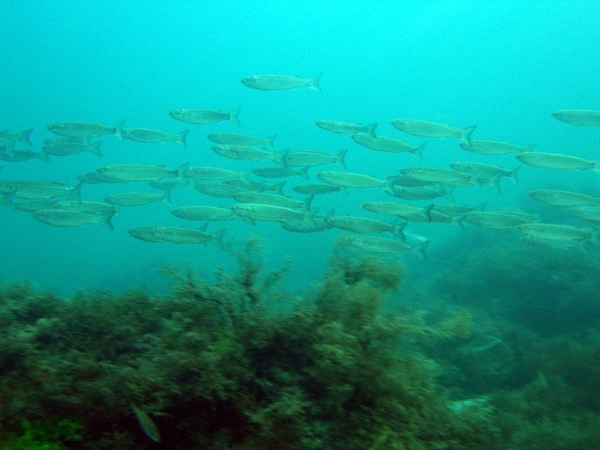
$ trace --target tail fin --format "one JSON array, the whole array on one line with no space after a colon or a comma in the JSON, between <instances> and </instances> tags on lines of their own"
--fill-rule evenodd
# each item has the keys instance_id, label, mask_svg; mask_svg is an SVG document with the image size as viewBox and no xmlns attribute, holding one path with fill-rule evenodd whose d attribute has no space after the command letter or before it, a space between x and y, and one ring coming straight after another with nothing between
<instances>
[{"instance_id":1,"label":"tail fin","mask_svg":"<svg viewBox=\"0 0 600 450\"><path fill-rule=\"evenodd\" d=\"M226 249L225 248L224 244L222 239L226 232L226 229L222 229L218 231L211 234L212 238L210 242L222 250Z\"/></svg>"},{"instance_id":2,"label":"tail fin","mask_svg":"<svg viewBox=\"0 0 600 450\"><path fill-rule=\"evenodd\" d=\"M407 226L407 222L404 222L394 227L392 233L399 238L404 241L406 240L406 237L403 230Z\"/></svg>"},{"instance_id":3,"label":"tail fin","mask_svg":"<svg viewBox=\"0 0 600 450\"><path fill-rule=\"evenodd\" d=\"M238 117L241 110L241 107L238 107L233 110L229 112L229 121L234 124L236 124L239 128L240 124Z\"/></svg>"},{"instance_id":4,"label":"tail fin","mask_svg":"<svg viewBox=\"0 0 600 450\"><path fill-rule=\"evenodd\" d=\"M300 176L305 179L309 179L308 171L310 167L311 166L306 166L299 170L299 176Z\"/></svg>"},{"instance_id":5,"label":"tail fin","mask_svg":"<svg viewBox=\"0 0 600 450\"><path fill-rule=\"evenodd\" d=\"M172 205L171 198L171 191L169 188L167 191L166 189L163 195L163 199L168 205Z\"/></svg>"},{"instance_id":6,"label":"tail fin","mask_svg":"<svg viewBox=\"0 0 600 450\"><path fill-rule=\"evenodd\" d=\"M114 133L117 137L122 138L122 134L123 126L125 122L125 120L123 120L118 124L116 125L115 129L115 133Z\"/></svg>"},{"instance_id":7,"label":"tail fin","mask_svg":"<svg viewBox=\"0 0 600 450\"><path fill-rule=\"evenodd\" d=\"M365 128L364 132L370 136L373 137L377 137L376 134L375 129L377 128L378 124L379 123L373 123L363 127Z\"/></svg>"},{"instance_id":8,"label":"tail fin","mask_svg":"<svg viewBox=\"0 0 600 450\"><path fill-rule=\"evenodd\" d=\"M510 177L513 182L516 183L518 182L518 174L520 170L521 166L518 166L514 168L510 174Z\"/></svg>"},{"instance_id":9,"label":"tail fin","mask_svg":"<svg viewBox=\"0 0 600 450\"><path fill-rule=\"evenodd\" d=\"M347 169L346 165L344 160L348 150L346 149L345 149L341 151L336 155L336 163L342 167L343 169Z\"/></svg>"},{"instance_id":10,"label":"tail fin","mask_svg":"<svg viewBox=\"0 0 600 450\"><path fill-rule=\"evenodd\" d=\"M96 223L97 223L110 229L113 230L115 229L111 221L112 217L115 215L116 211L110 211L109 213L103 214L97 216L98 219Z\"/></svg>"},{"instance_id":11,"label":"tail fin","mask_svg":"<svg viewBox=\"0 0 600 450\"><path fill-rule=\"evenodd\" d=\"M99 141L89 145L86 149L88 151L100 157L104 156L103 155L100 149L100 147L103 141Z\"/></svg>"},{"instance_id":12,"label":"tail fin","mask_svg":"<svg viewBox=\"0 0 600 450\"><path fill-rule=\"evenodd\" d=\"M429 241L428 240L414 246L412 246L412 251L410 252L415 254L422 259L427 259L426 256L425 251L428 245L429 245Z\"/></svg>"},{"instance_id":13,"label":"tail fin","mask_svg":"<svg viewBox=\"0 0 600 450\"><path fill-rule=\"evenodd\" d=\"M273 150L274 150L274 141L277 137L278 135L276 134L272 134L274 135L269 136L266 138L265 139L265 146L270 149Z\"/></svg>"},{"instance_id":14,"label":"tail fin","mask_svg":"<svg viewBox=\"0 0 600 450\"><path fill-rule=\"evenodd\" d=\"M49 158L48 153L42 150L43 151L38 152L37 155L38 158L46 163L50 163L51 162Z\"/></svg>"},{"instance_id":15,"label":"tail fin","mask_svg":"<svg viewBox=\"0 0 600 450\"><path fill-rule=\"evenodd\" d=\"M413 153L417 158L420 162L422 159L422 152L426 144L427 143L424 143L417 147L416 147L414 152Z\"/></svg>"},{"instance_id":16,"label":"tail fin","mask_svg":"<svg viewBox=\"0 0 600 450\"><path fill-rule=\"evenodd\" d=\"M185 130L177 134L177 138L176 142L181 145L185 148L187 148L186 140L186 135L188 134L189 130L190 129L186 130Z\"/></svg>"},{"instance_id":17,"label":"tail fin","mask_svg":"<svg viewBox=\"0 0 600 450\"><path fill-rule=\"evenodd\" d=\"M29 146L33 146L30 140L30 135L33 129L32 127L31 129L25 130L19 133L15 136L15 139Z\"/></svg>"},{"instance_id":18,"label":"tail fin","mask_svg":"<svg viewBox=\"0 0 600 450\"><path fill-rule=\"evenodd\" d=\"M310 79L308 88L320 93L322 92L319 82L322 75L322 73L320 73Z\"/></svg>"},{"instance_id":19,"label":"tail fin","mask_svg":"<svg viewBox=\"0 0 600 450\"><path fill-rule=\"evenodd\" d=\"M472 132L475 130L476 126L477 125L473 125L462 130L460 138L461 142L467 144L470 148L471 144L471 140L470 140Z\"/></svg>"}]
</instances>

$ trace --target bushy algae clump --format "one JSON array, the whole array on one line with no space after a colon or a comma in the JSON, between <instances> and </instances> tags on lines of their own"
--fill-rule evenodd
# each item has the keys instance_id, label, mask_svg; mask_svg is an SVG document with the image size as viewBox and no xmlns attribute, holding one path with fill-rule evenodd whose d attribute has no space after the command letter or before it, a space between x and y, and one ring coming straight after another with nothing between
<instances>
[{"instance_id":1,"label":"bushy algae clump","mask_svg":"<svg viewBox=\"0 0 600 450\"><path fill-rule=\"evenodd\" d=\"M160 446L172 449L474 449L494 448L497 436L492 407L460 411L450 407L445 392L435 380L442 368L415 350L414 342L422 338L431 340L465 328L464 318L440 324L439 329L425 324L418 315L400 314L384 307L385 299L400 287L405 268L398 262L362 257L340 247L335 249L323 281L300 299L288 296L279 287L287 267L264 274L259 242L251 239L238 255L239 267L233 275L217 269L215 283L206 283L195 271L178 268L164 269L174 282L172 293L162 299L137 290L118 296L105 292L85 292L66 300L19 283L4 287L0 294L0 439L18 430L23 420L57 422L65 418L81 425L82 440L58 442L68 448L103 449L142 449Z\"/></svg>"}]
</instances>

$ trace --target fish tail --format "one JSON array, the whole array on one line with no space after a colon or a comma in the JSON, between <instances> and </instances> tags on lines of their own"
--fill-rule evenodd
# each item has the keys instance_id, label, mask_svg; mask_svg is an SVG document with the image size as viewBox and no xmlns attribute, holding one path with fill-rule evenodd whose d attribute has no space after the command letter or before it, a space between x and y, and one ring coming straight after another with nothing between
<instances>
[{"instance_id":1,"label":"fish tail","mask_svg":"<svg viewBox=\"0 0 600 450\"><path fill-rule=\"evenodd\" d=\"M488 179L487 178L487 183L495 192L500 193L501 193L500 179L501 179L502 175L503 174L499 173L498 174Z\"/></svg>"},{"instance_id":2,"label":"fish tail","mask_svg":"<svg viewBox=\"0 0 600 450\"><path fill-rule=\"evenodd\" d=\"M312 202L314 198L314 195L311 195L311 196L304 200L302 206L302 210L305 211L305 212L310 210L310 207Z\"/></svg>"},{"instance_id":3,"label":"fish tail","mask_svg":"<svg viewBox=\"0 0 600 450\"><path fill-rule=\"evenodd\" d=\"M299 175L303 178L305 179L309 179L308 171L310 166L305 166L299 171Z\"/></svg>"},{"instance_id":4,"label":"fish tail","mask_svg":"<svg viewBox=\"0 0 600 450\"><path fill-rule=\"evenodd\" d=\"M222 250L224 250L225 246L223 242L223 237L226 233L226 229L222 229L218 231L211 234L212 238L210 242Z\"/></svg>"},{"instance_id":5,"label":"fish tail","mask_svg":"<svg viewBox=\"0 0 600 450\"><path fill-rule=\"evenodd\" d=\"M426 249L429 244L428 240L425 241L412 247L412 253L416 254L419 258L423 259L427 259L425 252Z\"/></svg>"},{"instance_id":6,"label":"fish tail","mask_svg":"<svg viewBox=\"0 0 600 450\"><path fill-rule=\"evenodd\" d=\"M33 146L30 140L30 135L33 129L32 127L31 129L25 130L17 134L16 139L17 140L29 146Z\"/></svg>"},{"instance_id":7,"label":"fish tail","mask_svg":"<svg viewBox=\"0 0 600 450\"><path fill-rule=\"evenodd\" d=\"M71 192L73 196L74 197L75 197L78 202L81 202L81 190L82 182L78 182L72 189Z\"/></svg>"},{"instance_id":8,"label":"fish tail","mask_svg":"<svg viewBox=\"0 0 600 450\"><path fill-rule=\"evenodd\" d=\"M365 127L365 133L372 137L377 137L376 134L375 129L377 128L378 124L379 123L373 123L366 126Z\"/></svg>"},{"instance_id":9,"label":"fish tail","mask_svg":"<svg viewBox=\"0 0 600 450\"><path fill-rule=\"evenodd\" d=\"M304 220L306 222L311 224L314 223L314 219L319 210L318 206L307 211L305 211Z\"/></svg>"},{"instance_id":10,"label":"fish tail","mask_svg":"<svg viewBox=\"0 0 600 450\"><path fill-rule=\"evenodd\" d=\"M385 181L384 189L387 193L395 197L395 193L394 188L396 182L399 177L397 176L390 176L386 182Z\"/></svg>"},{"instance_id":11,"label":"fish tail","mask_svg":"<svg viewBox=\"0 0 600 450\"><path fill-rule=\"evenodd\" d=\"M169 189L165 191L163 195L163 199L168 205L172 205L171 196L171 190Z\"/></svg>"},{"instance_id":12,"label":"fish tail","mask_svg":"<svg viewBox=\"0 0 600 450\"><path fill-rule=\"evenodd\" d=\"M516 183L518 182L518 174L522 166L518 166L514 168L510 174L510 177L513 182Z\"/></svg>"},{"instance_id":13,"label":"fish tail","mask_svg":"<svg viewBox=\"0 0 600 450\"><path fill-rule=\"evenodd\" d=\"M117 211L113 211L106 214L99 215L97 223L110 229L113 230L115 229L114 226L111 221L112 218L116 212Z\"/></svg>"},{"instance_id":14,"label":"fish tail","mask_svg":"<svg viewBox=\"0 0 600 450\"><path fill-rule=\"evenodd\" d=\"M398 237L405 242L406 238L404 231L403 231L406 226L407 226L407 222L404 222L394 227L393 234Z\"/></svg>"},{"instance_id":15,"label":"fish tail","mask_svg":"<svg viewBox=\"0 0 600 450\"><path fill-rule=\"evenodd\" d=\"M319 82L322 75L322 73L320 73L315 76L309 80L309 89L311 89L319 93L323 92L322 91Z\"/></svg>"},{"instance_id":16,"label":"fish tail","mask_svg":"<svg viewBox=\"0 0 600 450\"><path fill-rule=\"evenodd\" d=\"M88 151L100 157L104 156L103 155L100 149L100 147L103 141L99 141L92 144L87 147Z\"/></svg>"},{"instance_id":17,"label":"fish tail","mask_svg":"<svg viewBox=\"0 0 600 450\"><path fill-rule=\"evenodd\" d=\"M473 125L462 130L460 138L461 142L467 144L470 148L471 144L471 135L474 130L475 130L476 126L477 125Z\"/></svg>"},{"instance_id":18,"label":"fish tail","mask_svg":"<svg viewBox=\"0 0 600 450\"><path fill-rule=\"evenodd\" d=\"M236 124L239 128L240 124L238 117L241 110L241 107L238 107L233 110L229 112L229 121L234 124Z\"/></svg>"},{"instance_id":19,"label":"fish tail","mask_svg":"<svg viewBox=\"0 0 600 450\"><path fill-rule=\"evenodd\" d=\"M431 222L431 210L433 209L434 205L433 203L422 208L423 212L423 214L428 221Z\"/></svg>"},{"instance_id":20,"label":"fish tail","mask_svg":"<svg viewBox=\"0 0 600 450\"><path fill-rule=\"evenodd\" d=\"M461 229L464 229L464 226L462 222L463 218L462 214L461 216L452 216L451 225Z\"/></svg>"},{"instance_id":21,"label":"fish tail","mask_svg":"<svg viewBox=\"0 0 600 450\"><path fill-rule=\"evenodd\" d=\"M189 131L189 129L187 130L185 130L177 134L177 138L176 142L181 145L185 148L187 148L186 139L186 137Z\"/></svg>"},{"instance_id":22,"label":"fish tail","mask_svg":"<svg viewBox=\"0 0 600 450\"><path fill-rule=\"evenodd\" d=\"M275 192L279 194L279 195L283 195L283 188L285 185L287 181L283 181L275 185Z\"/></svg>"},{"instance_id":23,"label":"fish tail","mask_svg":"<svg viewBox=\"0 0 600 450\"><path fill-rule=\"evenodd\" d=\"M422 159L422 152L426 144L427 143L424 143L415 148L415 150L413 153L417 158L420 162Z\"/></svg>"},{"instance_id":24,"label":"fish tail","mask_svg":"<svg viewBox=\"0 0 600 450\"><path fill-rule=\"evenodd\" d=\"M14 157L14 152L13 150L15 145L15 141L13 139L6 144L4 146L4 152L7 156L12 157Z\"/></svg>"},{"instance_id":25,"label":"fish tail","mask_svg":"<svg viewBox=\"0 0 600 450\"><path fill-rule=\"evenodd\" d=\"M37 153L37 157L42 161L46 163L50 163L51 162L47 153L43 150Z\"/></svg>"},{"instance_id":26,"label":"fish tail","mask_svg":"<svg viewBox=\"0 0 600 450\"><path fill-rule=\"evenodd\" d=\"M455 199L453 194L454 190L454 187L449 187L444 189L444 193L443 197L453 203L455 202Z\"/></svg>"},{"instance_id":27,"label":"fish tail","mask_svg":"<svg viewBox=\"0 0 600 450\"><path fill-rule=\"evenodd\" d=\"M487 202L484 202L474 208L473 207L473 211L483 211L487 205Z\"/></svg>"},{"instance_id":28,"label":"fish tail","mask_svg":"<svg viewBox=\"0 0 600 450\"><path fill-rule=\"evenodd\" d=\"M288 150L283 150L285 151L277 152L272 154L272 160L277 163L284 167L287 167L286 161L285 161Z\"/></svg>"},{"instance_id":29,"label":"fish tail","mask_svg":"<svg viewBox=\"0 0 600 450\"><path fill-rule=\"evenodd\" d=\"M347 169L345 162L345 157L347 153L348 150L346 149L342 150L336 155L336 163L344 169Z\"/></svg>"},{"instance_id":30,"label":"fish tail","mask_svg":"<svg viewBox=\"0 0 600 450\"><path fill-rule=\"evenodd\" d=\"M531 145L527 145L524 150L519 151L519 153L522 152L533 152L537 146L537 144L529 144Z\"/></svg>"},{"instance_id":31,"label":"fish tail","mask_svg":"<svg viewBox=\"0 0 600 450\"><path fill-rule=\"evenodd\" d=\"M118 124L116 125L115 129L115 133L114 133L117 137L122 138L123 124L124 126L125 120L123 120Z\"/></svg>"},{"instance_id":32,"label":"fish tail","mask_svg":"<svg viewBox=\"0 0 600 450\"><path fill-rule=\"evenodd\" d=\"M178 167L177 170L177 178L185 182L187 182L187 178L186 178L185 174L188 169L191 163L187 162Z\"/></svg>"},{"instance_id":33,"label":"fish tail","mask_svg":"<svg viewBox=\"0 0 600 450\"><path fill-rule=\"evenodd\" d=\"M265 137L265 146L270 149L273 150L274 148L274 140L277 138L278 134L274 134L270 136L269 135L266 139Z\"/></svg>"}]
</instances>

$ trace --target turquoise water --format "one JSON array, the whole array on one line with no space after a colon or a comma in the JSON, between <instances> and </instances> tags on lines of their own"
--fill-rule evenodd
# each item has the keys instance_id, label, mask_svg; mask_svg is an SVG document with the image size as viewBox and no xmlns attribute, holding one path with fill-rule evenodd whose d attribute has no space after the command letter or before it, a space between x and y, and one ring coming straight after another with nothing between
<instances>
[{"instance_id":1,"label":"turquoise water","mask_svg":"<svg viewBox=\"0 0 600 450\"><path fill-rule=\"evenodd\" d=\"M206 134L214 132L238 132L263 136L277 134L276 149L311 149L335 153L347 147L347 170L383 179L409 166L446 167L452 161L472 161L512 168L520 165L513 155L485 156L463 152L455 139L429 139L404 134L391 126L389 120L405 117L462 126L477 125L473 138L537 145L536 150L600 159L600 127L573 127L549 116L556 109L600 109L599 3L592 1L496 1L364 2L354 1L180 2L88 1L84 2L2 1L0 5L0 63L0 128L17 132L32 127L33 151L39 151L45 138L54 137L45 127L56 122L100 122L178 132L190 128L187 150L173 143L145 144L104 136L102 159L90 153L52 158L51 165L36 160L17 163L3 162L1 180L50 180L75 185L77 176L110 164L164 164L173 168L185 163L241 170L269 164L229 160L212 153ZM35 221L28 213L0 208L2 266L0 276L4 282L24 279L67 295L87 287L120 290L143 283L160 290L162 280L154 272L162 263L191 265L212 273L214 266L234 264L232 256L212 246L154 244L133 239L126 230L139 225L200 226L172 216L166 203L121 209L113 220L115 231L94 225L59 229ZM486 187L456 188L456 203L471 205L487 202L487 211L514 206L533 213L546 213L552 222L586 225L526 196L534 188L568 189L600 197L600 175L589 171L558 171L522 165L518 184L503 179L501 195ZM279 266L289 254L294 264L290 284L299 289L319 279L339 230L307 235L287 233L278 223L211 222L209 232L226 227L228 243L253 235L264 236L268 266ZM464 231L446 224L410 223L406 229L430 239L427 261L408 255L402 257L415 274L426 274L445 266L447 247L468 249L475 234L482 231L466 223ZM421 163L411 155L374 152L354 143L345 135L328 133L314 125L315 120L332 119L366 124L378 122L377 133L417 145L427 142ZM317 197L312 205L322 211L384 219L359 208L365 200L392 201L381 189L349 189L349 193ZM250 89L240 83L242 77L259 74L286 74L308 78L322 72L322 94L310 90L264 91ZM171 119L166 112L179 108L230 110L240 106L240 128L230 123L191 125ZM188 187L173 192L173 207L200 204L228 207L232 200L210 198ZM114 193L148 189L143 182L126 184L82 186L82 199L97 200ZM518 242L518 233L489 230L490 237ZM288 182L284 193L303 199L290 188L301 180L295 177ZM334 165L310 169L312 183L318 170L339 170ZM588 253L597 254L598 247L588 246ZM408 202L422 207L431 201Z\"/></svg>"}]
</instances>

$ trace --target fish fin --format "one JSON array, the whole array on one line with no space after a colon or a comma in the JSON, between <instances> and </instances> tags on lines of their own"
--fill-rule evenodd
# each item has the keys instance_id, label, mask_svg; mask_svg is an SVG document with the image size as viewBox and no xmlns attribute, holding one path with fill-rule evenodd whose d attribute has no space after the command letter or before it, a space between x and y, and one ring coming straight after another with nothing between
<instances>
[{"instance_id":1,"label":"fish fin","mask_svg":"<svg viewBox=\"0 0 600 450\"><path fill-rule=\"evenodd\" d=\"M208 223L208 222L204 224L198 228L198 230L204 233L205 231L206 233L206 230L209 224Z\"/></svg>"},{"instance_id":2,"label":"fish fin","mask_svg":"<svg viewBox=\"0 0 600 450\"><path fill-rule=\"evenodd\" d=\"M298 174L303 178L305 179L309 179L308 171L310 167L311 166L306 166L301 169L300 170Z\"/></svg>"},{"instance_id":3,"label":"fish fin","mask_svg":"<svg viewBox=\"0 0 600 450\"><path fill-rule=\"evenodd\" d=\"M169 188L167 191L166 189L163 195L163 199L168 205L172 205L171 198L171 191Z\"/></svg>"},{"instance_id":4,"label":"fish fin","mask_svg":"<svg viewBox=\"0 0 600 450\"><path fill-rule=\"evenodd\" d=\"M284 167L287 167L285 160L288 150L283 150L285 151L277 152L273 153L272 160L280 165Z\"/></svg>"},{"instance_id":5,"label":"fish fin","mask_svg":"<svg viewBox=\"0 0 600 450\"><path fill-rule=\"evenodd\" d=\"M366 133L372 137L374 138L377 137L376 134L375 129L377 128L378 124L379 123L373 123L366 126L365 127L365 133Z\"/></svg>"},{"instance_id":6,"label":"fish fin","mask_svg":"<svg viewBox=\"0 0 600 450\"><path fill-rule=\"evenodd\" d=\"M404 222L394 227L393 234L398 237L402 240L405 241L406 239L406 237L403 230L407 226L407 222Z\"/></svg>"},{"instance_id":7,"label":"fish fin","mask_svg":"<svg viewBox=\"0 0 600 450\"><path fill-rule=\"evenodd\" d=\"M93 154L98 156L101 157L103 156L102 151L101 153L100 147L103 141L99 141L92 144L87 147L87 150Z\"/></svg>"},{"instance_id":8,"label":"fish fin","mask_svg":"<svg viewBox=\"0 0 600 450\"><path fill-rule=\"evenodd\" d=\"M223 250L225 249L225 246L222 239L226 232L226 229L222 229L218 231L211 234L212 238L210 242L219 248Z\"/></svg>"},{"instance_id":9,"label":"fish fin","mask_svg":"<svg viewBox=\"0 0 600 450\"><path fill-rule=\"evenodd\" d=\"M117 211L111 211L111 212L104 214L98 216L99 219L97 223L110 229L113 230L115 229L114 226L111 221L112 218L116 212Z\"/></svg>"},{"instance_id":10,"label":"fish fin","mask_svg":"<svg viewBox=\"0 0 600 450\"><path fill-rule=\"evenodd\" d=\"M422 208L424 216L428 219L429 222L431 222L431 216L430 214L435 205L433 203Z\"/></svg>"},{"instance_id":11,"label":"fish fin","mask_svg":"<svg viewBox=\"0 0 600 450\"><path fill-rule=\"evenodd\" d=\"M81 202L81 190L82 182L78 182L72 189L71 192L73 196L79 202Z\"/></svg>"},{"instance_id":12,"label":"fish fin","mask_svg":"<svg viewBox=\"0 0 600 450\"><path fill-rule=\"evenodd\" d=\"M345 162L345 157L348 151L348 149L343 149L345 150L341 150L336 156L336 163L344 169L347 169Z\"/></svg>"},{"instance_id":13,"label":"fish fin","mask_svg":"<svg viewBox=\"0 0 600 450\"><path fill-rule=\"evenodd\" d=\"M415 148L415 150L413 153L417 158L420 162L422 159L422 152L426 144L427 143L424 143Z\"/></svg>"},{"instance_id":14,"label":"fish fin","mask_svg":"<svg viewBox=\"0 0 600 450\"><path fill-rule=\"evenodd\" d=\"M501 193L500 178L501 180L502 175L503 174L499 173L498 174L486 180L486 184L496 191L494 192Z\"/></svg>"},{"instance_id":15,"label":"fish fin","mask_svg":"<svg viewBox=\"0 0 600 450\"><path fill-rule=\"evenodd\" d=\"M181 132L177 134L177 138L176 142L183 146L185 148L187 148L186 137L189 131L189 128L188 130L184 130Z\"/></svg>"},{"instance_id":16,"label":"fish fin","mask_svg":"<svg viewBox=\"0 0 600 450\"><path fill-rule=\"evenodd\" d=\"M533 152L537 146L537 144L529 144L531 145L527 145L524 150L519 151L519 153L522 152Z\"/></svg>"},{"instance_id":17,"label":"fish fin","mask_svg":"<svg viewBox=\"0 0 600 450\"><path fill-rule=\"evenodd\" d=\"M304 210L305 212L310 210L310 206L314 198L314 195L311 195L303 201L302 208L303 212Z\"/></svg>"},{"instance_id":18,"label":"fish fin","mask_svg":"<svg viewBox=\"0 0 600 450\"><path fill-rule=\"evenodd\" d=\"M116 125L115 130L115 136L122 138L123 136L122 137L123 126L125 122L125 120L123 120L118 124Z\"/></svg>"},{"instance_id":19,"label":"fish fin","mask_svg":"<svg viewBox=\"0 0 600 450\"><path fill-rule=\"evenodd\" d=\"M273 150L274 150L274 140L277 138L278 134L274 134L270 136L269 135L266 139L265 137L265 146L270 149Z\"/></svg>"},{"instance_id":20,"label":"fish fin","mask_svg":"<svg viewBox=\"0 0 600 450\"><path fill-rule=\"evenodd\" d=\"M33 146L30 140L30 135L34 128L30 128L30 129L22 131L23 132L18 133L15 137L17 140L29 146Z\"/></svg>"},{"instance_id":21,"label":"fish fin","mask_svg":"<svg viewBox=\"0 0 600 450\"><path fill-rule=\"evenodd\" d=\"M317 75L310 79L308 88L313 90L319 93L322 93L321 86L320 88L319 82L322 75L322 73L317 74Z\"/></svg>"},{"instance_id":22,"label":"fish fin","mask_svg":"<svg viewBox=\"0 0 600 450\"><path fill-rule=\"evenodd\" d=\"M10 141L4 145L4 153L11 158L14 157L14 152L13 150L15 145L15 141L13 140Z\"/></svg>"},{"instance_id":23,"label":"fish fin","mask_svg":"<svg viewBox=\"0 0 600 450\"><path fill-rule=\"evenodd\" d=\"M279 183L274 186L275 190L276 193L280 195L284 195L283 192L283 188L285 185L287 181L288 180L285 180Z\"/></svg>"},{"instance_id":24,"label":"fish fin","mask_svg":"<svg viewBox=\"0 0 600 450\"><path fill-rule=\"evenodd\" d=\"M427 240L423 242L412 247L412 253L416 254L419 258L423 259L427 259L425 252L425 251L428 246L430 241Z\"/></svg>"},{"instance_id":25,"label":"fish fin","mask_svg":"<svg viewBox=\"0 0 600 450\"><path fill-rule=\"evenodd\" d=\"M479 205L473 208L473 211L483 211L487 205L487 202L484 202Z\"/></svg>"},{"instance_id":26,"label":"fish fin","mask_svg":"<svg viewBox=\"0 0 600 450\"><path fill-rule=\"evenodd\" d=\"M515 167L510 173L510 177L513 182L516 183L518 182L518 174L522 166L518 165L520 166Z\"/></svg>"},{"instance_id":27,"label":"fish fin","mask_svg":"<svg viewBox=\"0 0 600 450\"><path fill-rule=\"evenodd\" d=\"M186 171L188 170L190 166L190 162L186 162L177 168L177 178L181 180L182 181L186 182L188 181L185 175Z\"/></svg>"},{"instance_id":28,"label":"fish fin","mask_svg":"<svg viewBox=\"0 0 600 450\"><path fill-rule=\"evenodd\" d=\"M444 188L444 193L443 197L453 203L455 202L455 197L454 199L453 193L455 188L453 187L446 187L448 188Z\"/></svg>"},{"instance_id":29,"label":"fish fin","mask_svg":"<svg viewBox=\"0 0 600 450\"><path fill-rule=\"evenodd\" d=\"M139 408L135 405L131 403L131 407L142 429L148 438L160 444L161 440L160 435L158 429L154 423L150 418L147 413Z\"/></svg>"},{"instance_id":30,"label":"fish fin","mask_svg":"<svg viewBox=\"0 0 600 450\"><path fill-rule=\"evenodd\" d=\"M460 138L461 142L467 144L470 148L471 144L471 140L470 140L472 132L475 130L476 126L477 125L473 125L462 130Z\"/></svg>"},{"instance_id":31,"label":"fish fin","mask_svg":"<svg viewBox=\"0 0 600 450\"><path fill-rule=\"evenodd\" d=\"M237 125L239 128L240 124L238 117L241 110L241 107L238 107L233 110L229 112L229 122L230 122Z\"/></svg>"}]
</instances>

